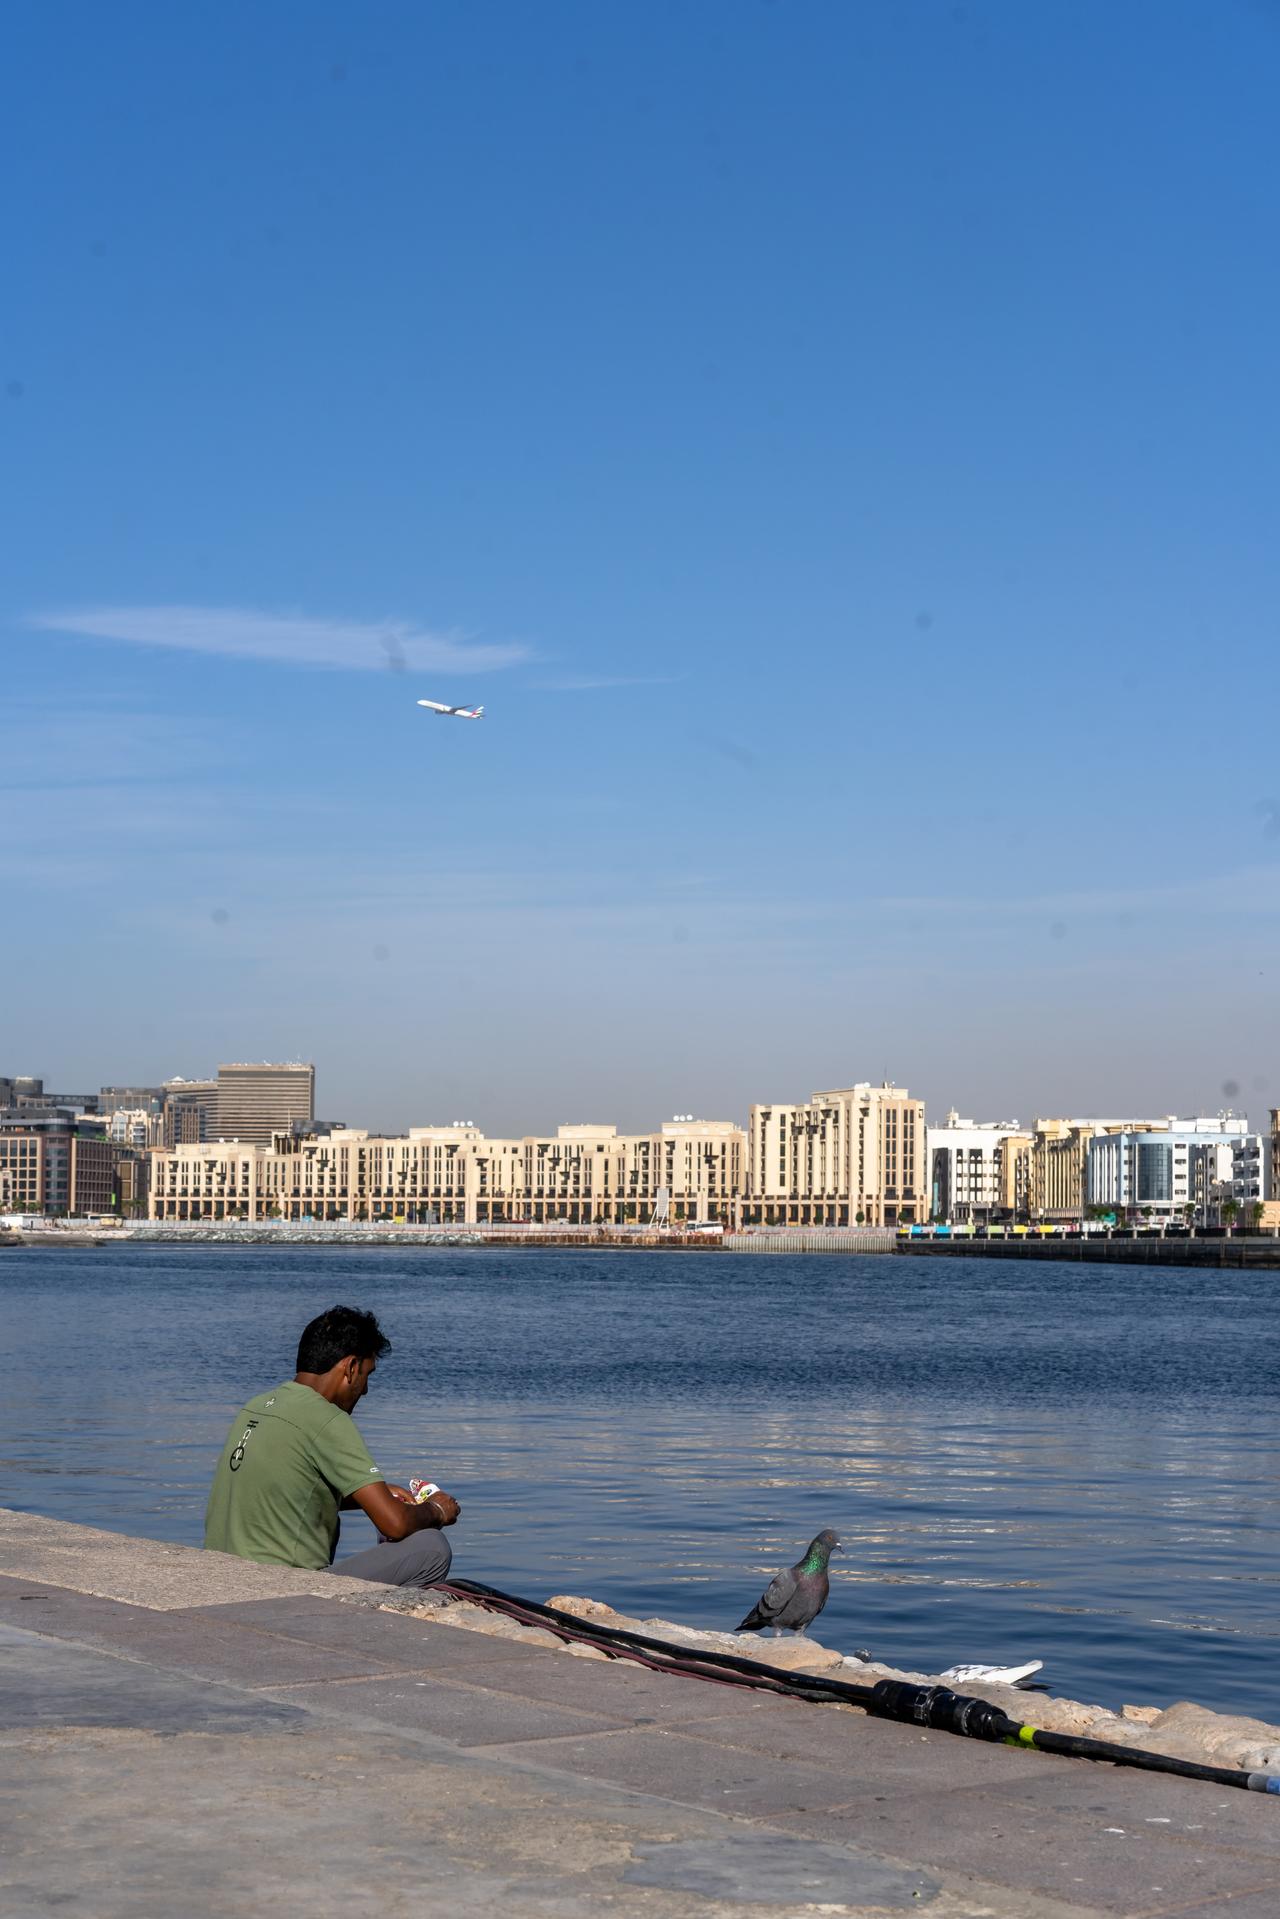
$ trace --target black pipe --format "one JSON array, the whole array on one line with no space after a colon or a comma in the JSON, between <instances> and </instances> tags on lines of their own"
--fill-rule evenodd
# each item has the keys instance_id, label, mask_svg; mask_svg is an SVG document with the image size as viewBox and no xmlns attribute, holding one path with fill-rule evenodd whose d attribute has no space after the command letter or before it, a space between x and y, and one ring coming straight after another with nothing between
<instances>
[{"instance_id":1,"label":"black pipe","mask_svg":"<svg viewBox=\"0 0 1280 1919\"><path fill-rule=\"evenodd\" d=\"M1280 1794L1280 1775L1207 1765L1141 1749L1039 1728L1014 1720L988 1701L954 1693L944 1686L883 1679L870 1686L808 1674L790 1674L745 1656L691 1648L574 1616L467 1579L450 1579L431 1588L526 1622L547 1626L563 1638L600 1646L659 1670L727 1684L746 1684L819 1703L833 1700L858 1706L871 1715L970 1737L1172 1775L1250 1791Z\"/></svg>"}]
</instances>

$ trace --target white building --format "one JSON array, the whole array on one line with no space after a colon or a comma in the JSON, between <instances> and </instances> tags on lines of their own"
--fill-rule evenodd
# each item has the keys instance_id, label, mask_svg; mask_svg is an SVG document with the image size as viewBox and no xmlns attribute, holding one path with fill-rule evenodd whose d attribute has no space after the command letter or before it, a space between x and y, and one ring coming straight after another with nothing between
<instances>
[{"instance_id":1,"label":"white building","mask_svg":"<svg viewBox=\"0 0 1280 1919\"><path fill-rule=\"evenodd\" d=\"M1223 1206L1228 1201L1234 1202L1236 1224L1251 1225L1251 1209L1268 1198L1267 1181L1270 1160L1269 1143L1257 1134L1249 1134L1233 1141L1230 1146L1200 1147L1194 1152L1192 1172L1192 1199L1199 1219L1209 1223L1223 1223Z\"/></svg>"},{"instance_id":2,"label":"white building","mask_svg":"<svg viewBox=\"0 0 1280 1919\"><path fill-rule=\"evenodd\" d=\"M1002 1210L1001 1142L1021 1134L1017 1120L982 1122L964 1119L953 1109L948 1112L944 1125L926 1127L926 1148L931 1218L960 1223L989 1219Z\"/></svg>"},{"instance_id":3,"label":"white building","mask_svg":"<svg viewBox=\"0 0 1280 1919\"><path fill-rule=\"evenodd\" d=\"M1171 1115L1150 1131L1133 1129L1095 1136L1088 1144L1088 1204L1113 1209L1120 1216L1136 1213L1156 1219L1188 1214L1189 1208L1201 1222L1217 1217L1223 1201L1233 1198L1242 1211L1263 1198L1267 1155L1261 1135L1249 1133L1246 1117L1222 1114L1183 1119Z\"/></svg>"},{"instance_id":4,"label":"white building","mask_svg":"<svg viewBox=\"0 0 1280 1919\"><path fill-rule=\"evenodd\" d=\"M117 1107L111 1114L108 1122L107 1137L112 1143L142 1149L161 1144L164 1135L161 1116L146 1108Z\"/></svg>"},{"instance_id":5,"label":"white building","mask_svg":"<svg viewBox=\"0 0 1280 1919\"><path fill-rule=\"evenodd\" d=\"M1248 1135L1235 1145L1232 1179L1232 1197L1243 1205L1266 1201L1275 1196L1270 1187L1270 1141L1257 1133Z\"/></svg>"}]
</instances>

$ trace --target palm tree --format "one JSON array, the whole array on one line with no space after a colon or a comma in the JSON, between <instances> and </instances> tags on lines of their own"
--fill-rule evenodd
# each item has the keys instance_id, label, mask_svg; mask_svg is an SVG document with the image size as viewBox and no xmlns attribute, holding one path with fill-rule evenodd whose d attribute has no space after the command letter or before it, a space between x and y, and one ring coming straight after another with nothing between
<instances>
[{"instance_id":1,"label":"palm tree","mask_svg":"<svg viewBox=\"0 0 1280 1919\"><path fill-rule=\"evenodd\" d=\"M1265 1209L1262 1201L1254 1201L1250 1208L1250 1221L1255 1231L1260 1227L1264 1216Z\"/></svg>"},{"instance_id":2,"label":"palm tree","mask_svg":"<svg viewBox=\"0 0 1280 1919\"><path fill-rule=\"evenodd\" d=\"M1231 1231L1239 1211L1239 1203L1233 1198L1228 1198L1221 1203L1220 1214L1223 1224Z\"/></svg>"}]
</instances>

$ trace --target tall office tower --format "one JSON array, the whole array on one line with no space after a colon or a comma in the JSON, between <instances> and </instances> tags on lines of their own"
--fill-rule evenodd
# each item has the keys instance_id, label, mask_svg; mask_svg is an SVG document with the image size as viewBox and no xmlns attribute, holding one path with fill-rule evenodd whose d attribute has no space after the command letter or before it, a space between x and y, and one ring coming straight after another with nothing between
<instances>
[{"instance_id":1,"label":"tall office tower","mask_svg":"<svg viewBox=\"0 0 1280 1919\"><path fill-rule=\"evenodd\" d=\"M165 1147L198 1143L216 1138L218 1087L217 1080L186 1080L179 1077L165 1082L163 1089L162 1141Z\"/></svg>"},{"instance_id":2,"label":"tall office tower","mask_svg":"<svg viewBox=\"0 0 1280 1919\"><path fill-rule=\"evenodd\" d=\"M309 1128L314 1121L314 1064L293 1062L281 1064L263 1063L240 1063L219 1065L216 1128L218 1138L270 1146L273 1133L288 1130L298 1122Z\"/></svg>"}]
</instances>

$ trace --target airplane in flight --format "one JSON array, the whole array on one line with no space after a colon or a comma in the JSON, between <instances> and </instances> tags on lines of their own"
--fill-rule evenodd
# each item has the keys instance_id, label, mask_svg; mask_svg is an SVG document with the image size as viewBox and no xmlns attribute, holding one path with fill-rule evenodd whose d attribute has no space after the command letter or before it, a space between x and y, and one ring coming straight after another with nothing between
<instances>
[{"instance_id":1,"label":"airplane in flight","mask_svg":"<svg viewBox=\"0 0 1280 1919\"><path fill-rule=\"evenodd\" d=\"M480 720L484 714L483 704L471 707L450 705L426 699L421 699L416 703L440 716L447 716L470 720Z\"/></svg>"}]
</instances>

